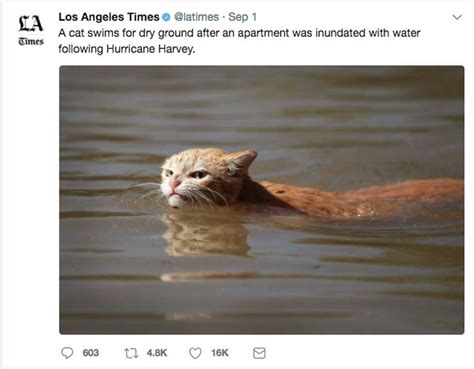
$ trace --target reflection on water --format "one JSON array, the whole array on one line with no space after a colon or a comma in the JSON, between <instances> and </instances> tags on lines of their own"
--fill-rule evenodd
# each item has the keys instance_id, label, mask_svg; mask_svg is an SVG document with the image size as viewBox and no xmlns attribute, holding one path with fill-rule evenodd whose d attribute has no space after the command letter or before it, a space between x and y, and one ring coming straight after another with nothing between
<instances>
[{"instance_id":1,"label":"reflection on water","mask_svg":"<svg viewBox=\"0 0 474 369\"><path fill-rule=\"evenodd\" d=\"M209 255L215 254L245 256L249 248L247 241L247 230L241 223L229 217L225 218L218 214L214 216L209 216L203 217L202 214L193 212L189 213L178 212L170 214L164 214L163 220L167 227L163 237L170 245L165 249L168 255L175 256L186 256Z\"/></svg>"},{"instance_id":2,"label":"reflection on water","mask_svg":"<svg viewBox=\"0 0 474 369\"><path fill-rule=\"evenodd\" d=\"M200 209L185 211L167 209L152 190L134 185L158 181L160 165L167 156L189 147L217 146L227 150L255 148L260 154L251 171L254 178L340 191L416 178L445 177L463 178L463 71L459 68L310 68L275 68L65 67L61 69L61 160L60 167L61 333L462 333L464 325L464 235L463 210L459 205L424 209L426 216L414 216L408 203L404 213L392 218L350 221L322 221L311 217L266 211L239 212L228 209Z\"/></svg>"}]
</instances>

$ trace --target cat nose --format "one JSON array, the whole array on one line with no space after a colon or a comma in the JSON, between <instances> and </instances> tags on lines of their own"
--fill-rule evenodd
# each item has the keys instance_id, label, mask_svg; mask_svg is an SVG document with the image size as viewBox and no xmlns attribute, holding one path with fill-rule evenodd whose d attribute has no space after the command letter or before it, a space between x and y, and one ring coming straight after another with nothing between
<instances>
[{"instance_id":1,"label":"cat nose","mask_svg":"<svg viewBox=\"0 0 474 369\"><path fill-rule=\"evenodd\" d=\"M172 190L175 190L181 183L181 181L177 179L173 180L172 179L171 186Z\"/></svg>"}]
</instances>

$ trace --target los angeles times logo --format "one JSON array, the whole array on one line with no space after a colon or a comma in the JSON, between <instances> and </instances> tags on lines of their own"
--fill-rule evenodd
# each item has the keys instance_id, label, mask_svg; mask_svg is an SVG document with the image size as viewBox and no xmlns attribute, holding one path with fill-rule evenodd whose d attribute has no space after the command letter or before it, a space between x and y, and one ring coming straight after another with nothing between
<instances>
[{"instance_id":1,"label":"los angeles times logo","mask_svg":"<svg viewBox=\"0 0 474 369\"><path fill-rule=\"evenodd\" d=\"M19 17L19 24L20 26L19 31L20 35L18 41L20 46L35 46L44 44L44 39L39 37L44 30L44 29L39 16L37 15L23 15ZM29 34L24 36L25 33Z\"/></svg>"}]
</instances>

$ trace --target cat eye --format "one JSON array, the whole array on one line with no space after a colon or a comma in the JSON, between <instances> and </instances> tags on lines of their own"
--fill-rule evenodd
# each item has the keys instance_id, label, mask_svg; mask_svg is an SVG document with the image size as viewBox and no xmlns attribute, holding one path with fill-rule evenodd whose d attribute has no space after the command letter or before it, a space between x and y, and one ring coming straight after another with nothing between
<instances>
[{"instance_id":1,"label":"cat eye","mask_svg":"<svg viewBox=\"0 0 474 369\"><path fill-rule=\"evenodd\" d=\"M164 171L164 175L167 177L171 176L172 174L173 176L173 171L166 169Z\"/></svg>"},{"instance_id":2,"label":"cat eye","mask_svg":"<svg viewBox=\"0 0 474 369\"><path fill-rule=\"evenodd\" d=\"M205 178L203 177L207 176L207 173L203 171L194 171L189 174L189 176L193 178L200 179Z\"/></svg>"}]
</instances>

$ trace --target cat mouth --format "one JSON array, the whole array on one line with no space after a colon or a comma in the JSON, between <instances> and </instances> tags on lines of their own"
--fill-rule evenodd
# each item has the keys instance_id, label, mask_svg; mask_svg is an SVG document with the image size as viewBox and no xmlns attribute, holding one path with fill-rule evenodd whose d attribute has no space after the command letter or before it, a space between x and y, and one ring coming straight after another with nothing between
<instances>
[{"instance_id":1,"label":"cat mouth","mask_svg":"<svg viewBox=\"0 0 474 369\"><path fill-rule=\"evenodd\" d=\"M171 192L167 198L168 204L172 207L176 209L182 207L186 201L186 196L176 192Z\"/></svg>"}]
</instances>

